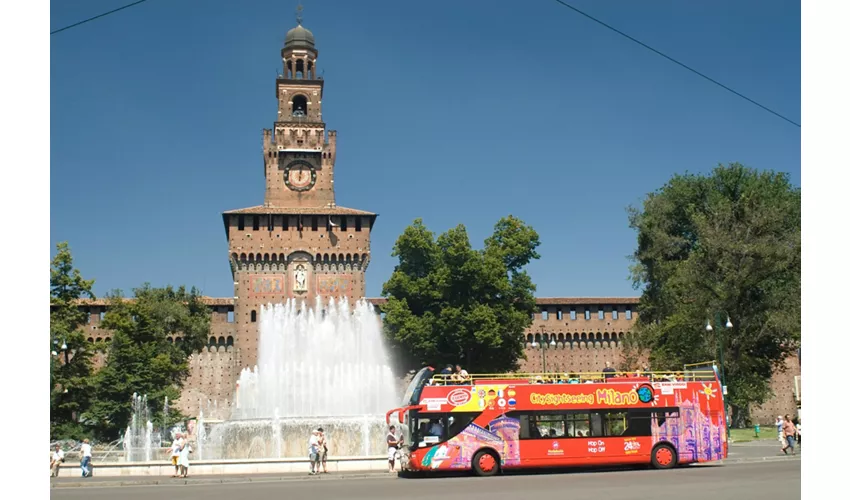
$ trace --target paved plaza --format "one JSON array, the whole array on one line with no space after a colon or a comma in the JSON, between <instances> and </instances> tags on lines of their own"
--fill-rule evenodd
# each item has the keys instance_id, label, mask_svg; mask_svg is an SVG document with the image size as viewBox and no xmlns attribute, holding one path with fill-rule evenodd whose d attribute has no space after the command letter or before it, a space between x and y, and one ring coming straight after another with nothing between
<instances>
[{"instance_id":1,"label":"paved plaza","mask_svg":"<svg viewBox=\"0 0 850 500\"><path fill-rule=\"evenodd\" d=\"M647 470L632 470L588 472L515 474L489 478L457 477L402 479L391 476L354 478L337 480L316 480L306 477L302 480L217 483L203 483L175 486L72 487L51 489L51 497L60 500L103 500L115 498L130 500L169 498L216 500L232 500L237 497L261 500L333 498L358 499L396 499L402 496L408 500L468 500L474 498L487 498L493 500L524 498L603 498L607 500L632 500L636 498L710 500L721 498L746 498L750 500L781 500L801 498L801 481L800 460L778 460L722 465L700 465L665 471Z\"/></svg>"}]
</instances>

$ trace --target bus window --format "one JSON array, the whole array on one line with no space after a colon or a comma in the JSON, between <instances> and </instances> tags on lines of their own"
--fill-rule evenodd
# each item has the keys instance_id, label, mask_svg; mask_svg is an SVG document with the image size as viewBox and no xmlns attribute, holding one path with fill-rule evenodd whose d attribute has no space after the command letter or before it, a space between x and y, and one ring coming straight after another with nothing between
<instances>
[{"instance_id":1,"label":"bus window","mask_svg":"<svg viewBox=\"0 0 850 500\"><path fill-rule=\"evenodd\" d=\"M627 416L627 412L608 412L605 416L605 427L604 431L606 436L618 436L622 435L626 428Z\"/></svg>"},{"instance_id":2,"label":"bus window","mask_svg":"<svg viewBox=\"0 0 850 500\"><path fill-rule=\"evenodd\" d=\"M603 414L599 412L592 412L591 415L591 432L590 436L597 437L604 436L603 427Z\"/></svg>"},{"instance_id":3,"label":"bus window","mask_svg":"<svg viewBox=\"0 0 850 500\"><path fill-rule=\"evenodd\" d=\"M429 413L412 412L410 422L413 448L424 447L444 442L457 435L465 429L481 413L473 412Z\"/></svg>"},{"instance_id":4,"label":"bus window","mask_svg":"<svg viewBox=\"0 0 850 500\"><path fill-rule=\"evenodd\" d=\"M566 414L567 436L570 437L588 437L590 434L590 421L589 414L585 413L571 413Z\"/></svg>"},{"instance_id":5,"label":"bus window","mask_svg":"<svg viewBox=\"0 0 850 500\"><path fill-rule=\"evenodd\" d=\"M627 414L627 426L622 435L630 437L641 436L652 436L653 419L656 425L663 425L667 419L674 418L678 418L678 408L661 408L652 410L646 409L641 409L629 410Z\"/></svg>"}]
</instances>

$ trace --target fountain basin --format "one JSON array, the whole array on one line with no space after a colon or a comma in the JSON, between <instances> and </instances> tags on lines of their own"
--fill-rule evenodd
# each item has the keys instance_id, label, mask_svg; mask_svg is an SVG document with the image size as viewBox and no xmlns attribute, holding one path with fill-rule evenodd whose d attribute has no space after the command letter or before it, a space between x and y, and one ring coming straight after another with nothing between
<instances>
[{"instance_id":1,"label":"fountain basin","mask_svg":"<svg viewBox=\"0 0 850 500\"><path fill-rule=\"evenodd\" d=\"M199 460L191 462L190 476L209 475L267 474L284 473L302 473L306 475L309 471L309 461L305 458L286 458L282 459L232 460ZM152 462L99 463L94 461L94 476L119 477L157 476L170 477L175 473L170 461ZM387 471L387 455L377 456L329 457L327 462L328 472ZM65 462L59 472L59 477L79 477L81 473L79 464Z\"/></svg>"},{"instance_id":2,"label":"fountain basin","mask_svg":"<svg viewBox=\"0 0 850 500\"><path fill-rule=\"evenodd\" d=\"M323 428L328 444L328 460L338 457L354 457L385 456L387 428L383 416L366 416L340 417L316 417L234 420L210 424L203 445L203 455L197 459L268 459L291 458L308 459L307 443L312 431L319 427Z\"/></svg>"}]
</instances>

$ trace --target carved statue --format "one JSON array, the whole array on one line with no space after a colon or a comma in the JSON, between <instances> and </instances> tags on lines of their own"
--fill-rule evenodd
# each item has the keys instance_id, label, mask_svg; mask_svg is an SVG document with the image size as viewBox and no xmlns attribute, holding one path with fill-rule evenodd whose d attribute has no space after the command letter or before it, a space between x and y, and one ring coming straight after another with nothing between
<instances>
[{"instance_id":1,"label":"carved statue","mask_svg":"<svg viewBox=\"0 0 850 500\"><path fill-rule=\"evenodd\" d=\"M294 286L294 292L307 292L306 279L306 270L303 264L297 264L294 274L295 279Z\"/></svg>"}]
</instances>

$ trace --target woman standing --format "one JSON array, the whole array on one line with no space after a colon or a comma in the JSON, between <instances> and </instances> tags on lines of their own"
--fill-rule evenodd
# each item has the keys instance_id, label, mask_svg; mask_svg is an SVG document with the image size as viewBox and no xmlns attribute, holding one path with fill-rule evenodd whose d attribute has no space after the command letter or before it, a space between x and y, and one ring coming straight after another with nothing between
<instances>
[{"instance_id":1,"label":"woman standing","mask_svg":"<svg viewBox=\"0 0 850 500\"><path fill-rule=\"evenodd\" d=\"M192 448L190 442L187 440L185 440L181 449L178 463L180 467L180 475L184 478L188 476L188 474L190 463L189 458L189 454L192 453Z\"/></svg>"}]
</instances>

